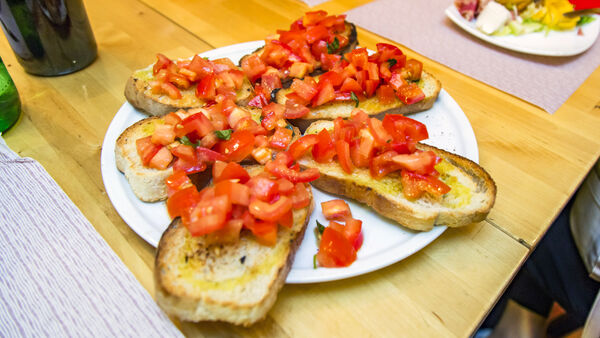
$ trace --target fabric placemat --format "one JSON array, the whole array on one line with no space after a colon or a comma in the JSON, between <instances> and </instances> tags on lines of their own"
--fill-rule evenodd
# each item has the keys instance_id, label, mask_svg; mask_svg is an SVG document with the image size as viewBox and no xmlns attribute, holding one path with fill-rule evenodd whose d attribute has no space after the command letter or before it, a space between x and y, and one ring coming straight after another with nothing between
<instances>
[{"instance_id":1,"label":"fabric placemat","mask_svg":"<svg viewBox=\"0 0 600 338\"><path fill-rule=\"evenodd\" d=\"M82 337L183 337L178 330L84 216L42 166L33 159L20 157L9 149L0 136L0 337Z\"/></svg>"},{"instance_id":2,"label":"fabric placemat","mask_svg":"<svg viewBox=\"0 0 600 338\"><path fill-rule=\"evenodd\" d=\"M347 12L348 20L368 30L404 45L421 54L469 76L513 95L540 107L550 113L554 113L600 64L600 43L596 42L592 47L582 54L570 57L550 57L529 55L515 52L492 45L479 39L464 31L445 16L445 9L453 4L452 0L402 1L390 0L377 0Z\"/></svg>"}]
</instances>

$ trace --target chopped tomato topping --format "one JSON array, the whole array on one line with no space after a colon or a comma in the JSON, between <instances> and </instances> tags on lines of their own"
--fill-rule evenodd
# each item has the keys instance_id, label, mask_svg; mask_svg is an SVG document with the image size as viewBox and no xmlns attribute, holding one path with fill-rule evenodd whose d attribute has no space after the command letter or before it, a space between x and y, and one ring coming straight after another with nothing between
<instances>
[{"instance_id":1,"label":"chopped tomato topping","mask_svg":"<svg viewBox=\"0 0 600 338\"><path fill-rule=\"evenodd\" d=\"M341 199L335 199L327 201L321 203L322 212L326 219L331 220L344 220L348 217L352 217L349 205L345 201Z\"/></svg>"}]
</instances>

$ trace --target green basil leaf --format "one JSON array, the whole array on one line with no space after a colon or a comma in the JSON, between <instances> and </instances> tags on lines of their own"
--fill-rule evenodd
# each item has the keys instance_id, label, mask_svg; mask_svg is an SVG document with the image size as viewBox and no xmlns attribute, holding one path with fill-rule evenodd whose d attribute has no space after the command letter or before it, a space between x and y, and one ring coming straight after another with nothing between
<instances>
[{"instance_id":1,"label":"green basil leaf","mask_svg":"<svg viewBox=\"0 0 600 338\"><path fill-rule=\"evenodd\" d=\"M313 269L317 269L317 255L316 253L313 257Z\"/></svg>"},{"instance_id":2,"label":"green basil leaf","mask_svg":"<svg viewBox=\"0 0 600 338\"><path fill-rule=\"evenodd\" d=\"M291 130L292 132L292 137L296 136L295 135L295 132L293 126L289 124L287 124L285 128Z\"/></svg>"},{"instance_id":3,"label":"green basil leaf","mask_svg":"<svg viewBox=\"0 0 600 338\"><path fill-rule=\"evenodd\" d=\"M352 99L355 103L355 107L358 107L359 105L359 100L357 96L356 96L354 92L351 92L351 97Z\"/></svg>"},{"instance_id":4,"label":"green basil leaf","mask_svg":"<svg viewBox=\"0 0 600 338\"><path fill-rule=\"evenodd\" d=\"M333 42L330 45L328 42L327 47L327 49L329 54L334 54L337 49L339 49L339 41L337 37L335 37Z\"/></svg>"},{"instance_id":5,"label":"green basil leaf","mask_svg":"<svg viewBox=\"0 0 600 338\"><path fill-rule=\"evenodd\" d=\"M180 138L180 142L185 145L194 146L195 148L196 144L192 143L188 138L187 136L186 136L184 136Z\"/></svg>"},{"instance_id":6,"label":"green basil leaf","mask_svg":"<svg viewBox=\"0 0 600 338\"><path fill-rule=\"evenodd\" d=\"M317 229L319 234L322 235L325 229L325 226L323 225L317 220L316 222L317 224Z\"/></svg>"},{"instance_id":7,"label":"green basil leaf","mask_svg":"<svg viewBox=\"0 0 600 338\"><path fill-rule=\"evenodd\" d=\"M224 130L218 130L214 131L215 134L219 139L224 140L229 140L231 136L233 130L231 129L228 129Z\"/></svg>"},{"instance_id":8,"label":"green basil leaf","mask_svg":"<svg viewBox=\"0 0 600 338\"><path fill-rule=\"evenodd\" d=\"M392 58L390 59L388 59L387 62L389 63L389 67L391 68L395 65L397 64L397 60Z\"/></svg>"}]
</instances>

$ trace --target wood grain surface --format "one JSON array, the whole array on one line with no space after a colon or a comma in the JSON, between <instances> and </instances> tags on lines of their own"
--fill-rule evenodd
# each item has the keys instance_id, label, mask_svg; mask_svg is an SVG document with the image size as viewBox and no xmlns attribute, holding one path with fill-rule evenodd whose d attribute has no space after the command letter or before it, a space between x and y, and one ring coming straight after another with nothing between
<instances>
[{"instance_id":1,"label":"wood grain surface","mask_svg":"<svg viewBox=\"0 0 600 338\"><path fill-rule=\"evenodd\" d=\"M439 78L445 89L459 104L471 122L478 141L481 163L497 182L498 193L496 205L486 221L460 229L449 230L422 251L385 269L342 281L303 285L286 285L266 320L249 328L242 328L220 323L177 323L185 334L191 336L307 336L315 334L337 336L468 336L475 330L563 206L568 200L600 154L600 69L596 70L553 116L539 108L454 71L409 50L400 42L394 42L409 54L422 60L425 68ZM123 94L124 84L131 72L154 62L157 51L176 59L234 43L261 39L290 24L309 8L295 0L235 1L86 0L85 4L98 45L98 59L83 71L60 77L37 77L26 74L16 61L5 38L0 38L0 52L19 90L23 104L23 115L17 124L3 136L10 147L21 155L40 161L147 290L153 295L152 271L155 249L134 233L115 211L106 194L100 171L100 152L104 135L113 116L125 101ZM317 7L337 14L368 2L364 0L333 0ZM373 48L378 41L390 42L359 28L358 36L361 46Z\"/></svg>"}]
</instances>

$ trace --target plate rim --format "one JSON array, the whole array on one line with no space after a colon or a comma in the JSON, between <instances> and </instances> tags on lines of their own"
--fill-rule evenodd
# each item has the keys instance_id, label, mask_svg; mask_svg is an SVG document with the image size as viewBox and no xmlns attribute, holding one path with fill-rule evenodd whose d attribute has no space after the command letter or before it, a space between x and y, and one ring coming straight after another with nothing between
<instances>
[{"instance_id":1,"label":"plate rim","mask_svg":"<svg viewBox=\"0 0 600 338\"><path fill-rule=\"evenodd\" d=\"M101 157L101 173L106 192L114 208L126 224L139 236L152 246L157 247L162 234L153 229L143 229L139 227L140 222L146 222L127 208L131 204L126 196L121 196L114 191L119 189L112 186L123 174L116 168L115 149L116 140L122 132L119 127L125 124L131 111L140 114L140 118L146 118L145 114L141 113L125 100L111 121L107 130L102 144ZM429 232L419 232L401 245L404 250L393 251L387 250L386 254L394 257L370 264L365 268L356 264L346 268L333 269L329 268L320 268L316 270L300 269L291 267L285 282L289 284L320 283L348 278L368 273L385 267L400 261L421 250L434 241L446 230L447 226L437 226ZM464 130L463 136L468 136L462 140L471 145L463 156L469 158L475 162L479 162L478 144L471 124L466 115L455 100L442 88L436 101L442 100L449 105L453 112L461 112L453 115L463 128L468 126L468 130ZM264 41L252 41L227 46L200 53L201 56L219 56L223 54L238 52L242 49L254 49L261 46ZM319 269L327 269L328 273L325 277L313 274L301 275L307 271L319 271ZM369 261L375 259L370 256Z\"/></svg>"},{"instance_id":2,"label":"plate rim","mask_svg":"<svg viewBox=\"0 0 600 338\"><path fill-rule=\"evenodd\" d=\"M493 36L487 35L472 27L471 28L470 22L463 18L452 3L445 11L446 16L453 22L463 30L480 39L496 46L506 49L526 54L556 57L564 57L578 55L588 50L596 41L600 32L600 22L596 21L589 24L594 24L597 26L595 31L593 32L595 35L593 39L590 39L590 43L579 48L569 51L555 52L557 51L542 50L516 45L500 40ZM595 19L599 19L597 15Z\"/></svg>"}]
</instances>

